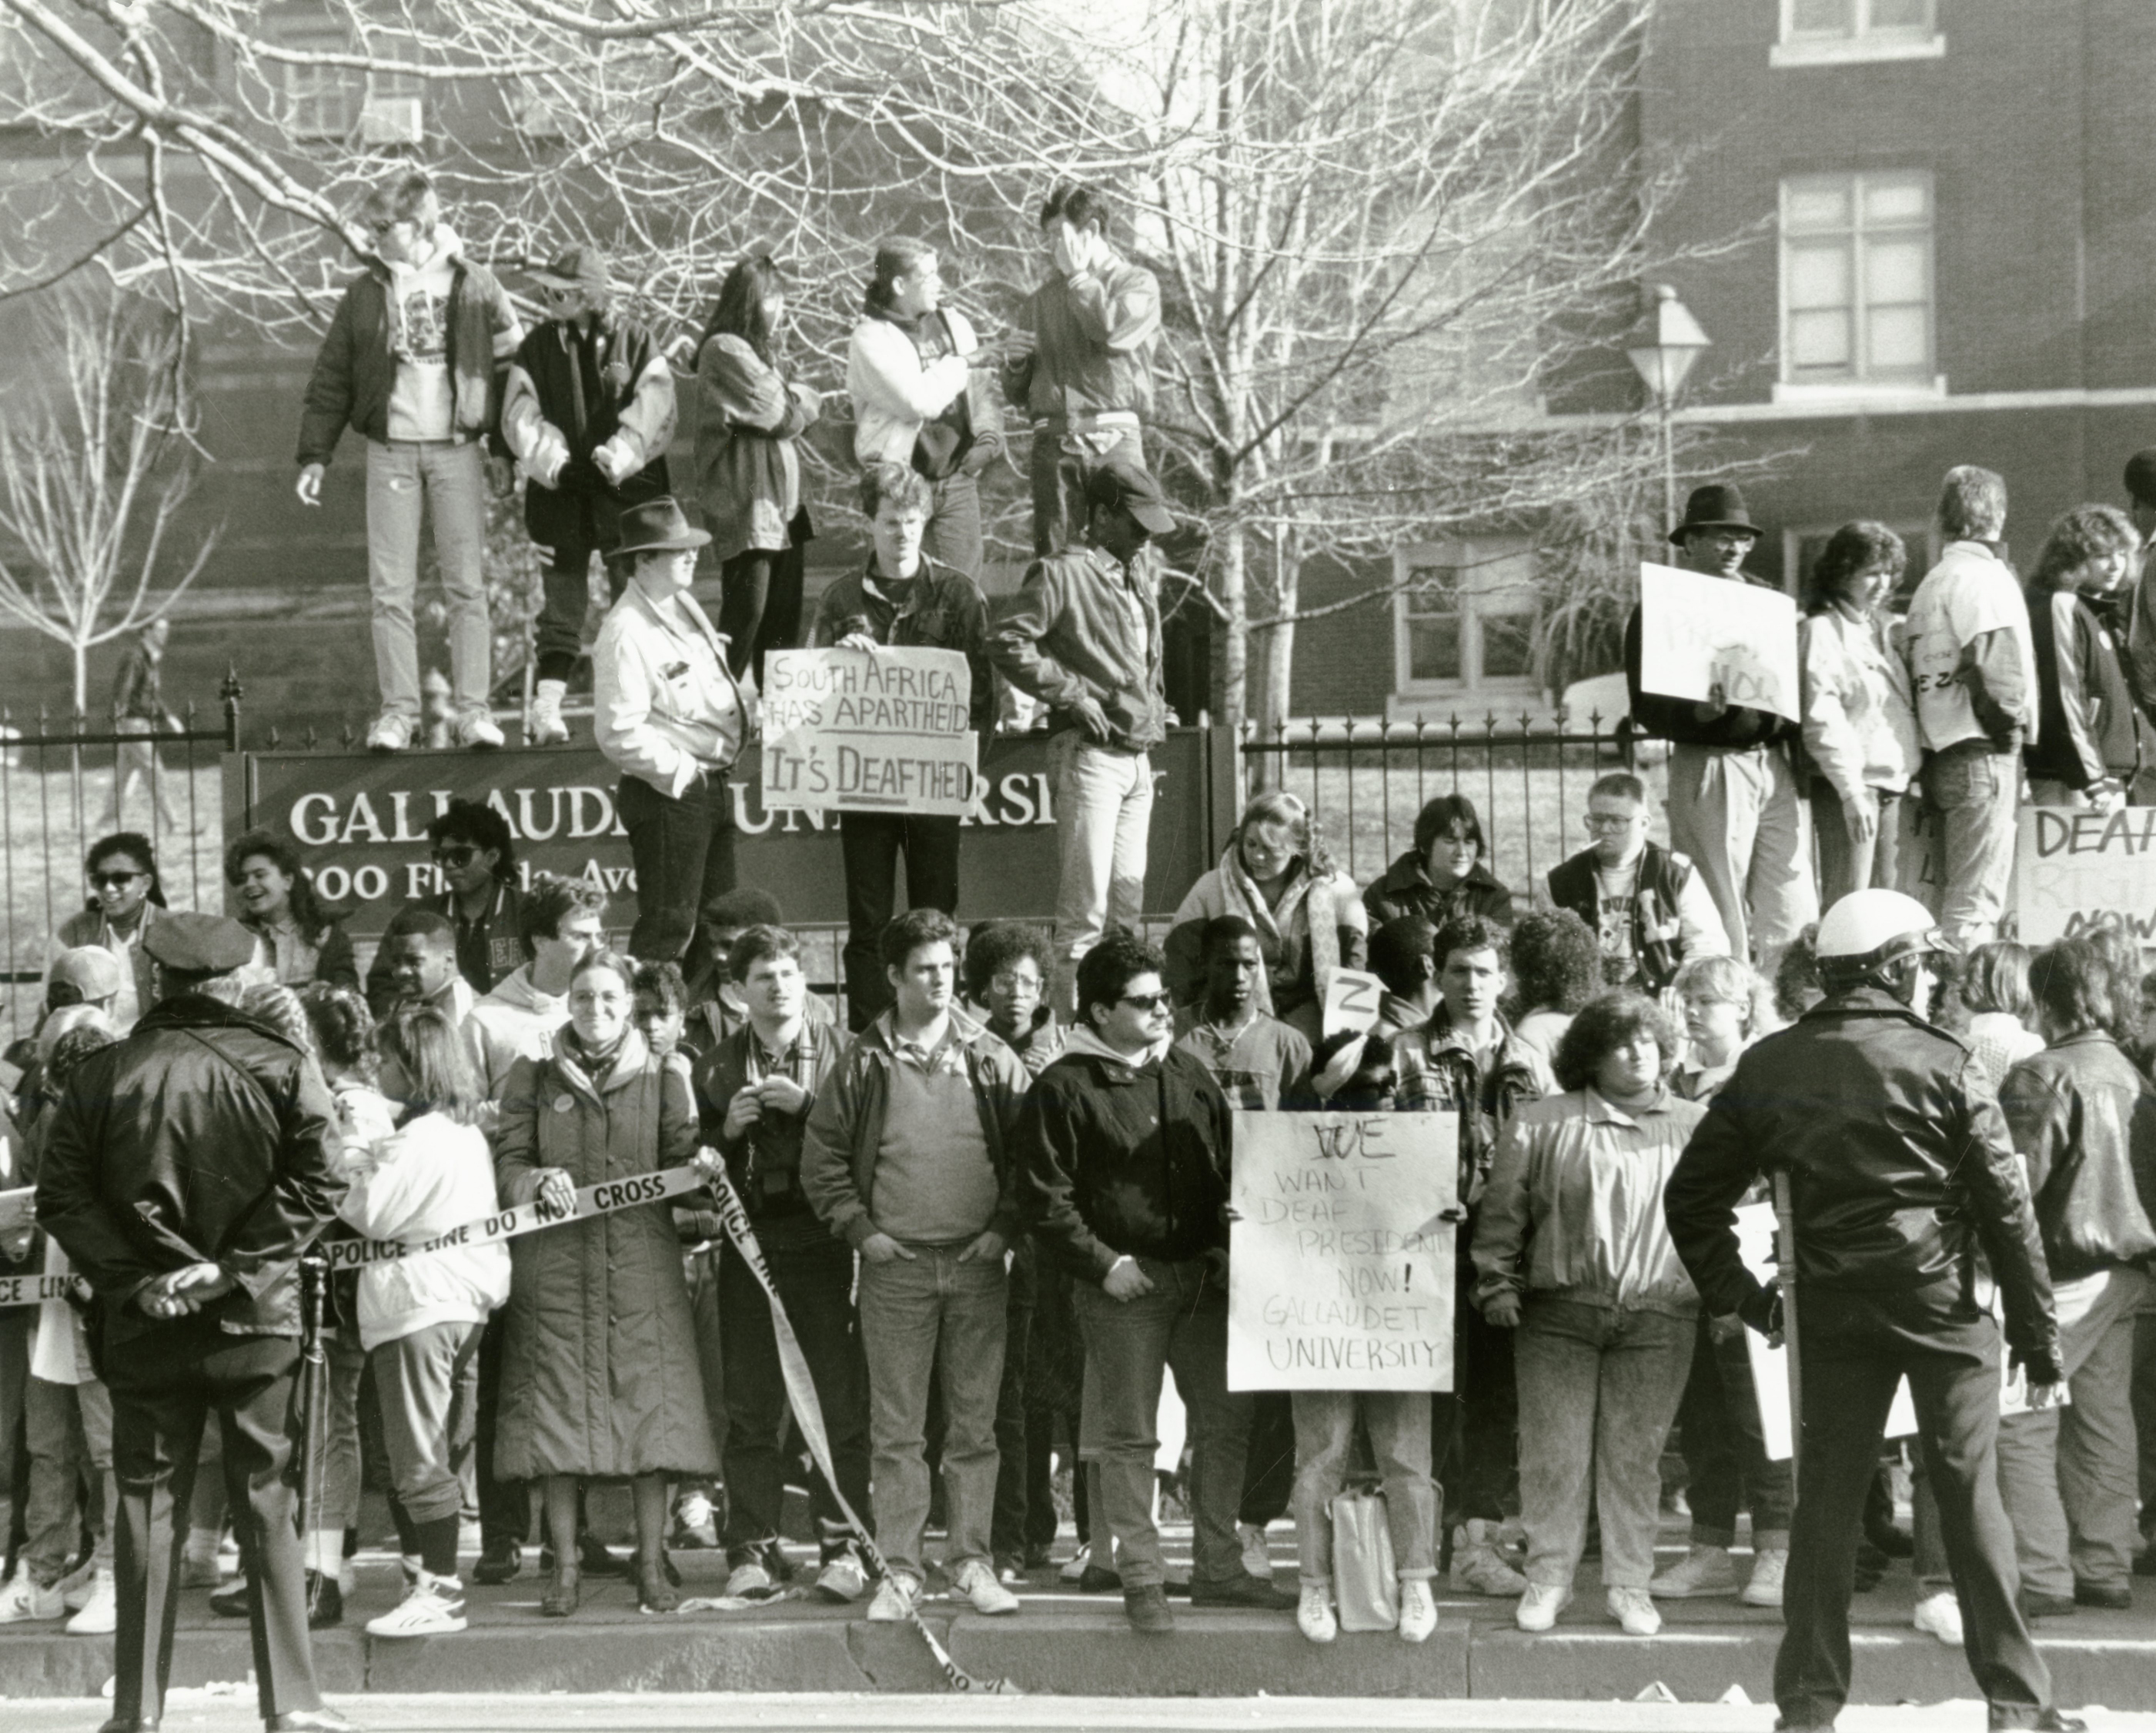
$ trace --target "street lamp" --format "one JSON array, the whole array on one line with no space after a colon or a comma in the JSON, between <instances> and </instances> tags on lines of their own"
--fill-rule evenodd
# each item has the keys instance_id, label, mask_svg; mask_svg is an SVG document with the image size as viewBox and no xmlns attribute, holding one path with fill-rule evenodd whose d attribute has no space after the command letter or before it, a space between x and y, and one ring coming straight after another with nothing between
<instances>
[{"instance_id":1,"label":"street lamp","mask_svg":"<svg viewBox=\"0 0 2156 1733\"><path fill-rule=\"evenodd\" d=\"M1674 527L1676 519L1672 420L1675 401L1689 372L1710 342L1700 324L1668 284L1655 287L1656 302L1645 325L1645 343L1627 349L1628 356L1659 407L1665 476L1666 529Z\"/></svg>"}]
</instances>

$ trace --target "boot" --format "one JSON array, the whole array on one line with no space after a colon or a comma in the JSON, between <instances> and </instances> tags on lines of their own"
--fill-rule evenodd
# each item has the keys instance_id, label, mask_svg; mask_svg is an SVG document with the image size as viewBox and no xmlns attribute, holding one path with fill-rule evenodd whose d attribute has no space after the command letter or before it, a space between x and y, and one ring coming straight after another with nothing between
<instances>
[{"instance_id":1,"label":"boot","mask_svg":"<svg viewBox=\"0 0 2156 1733\"><path fill-rule=\"evenodd\" d=\"M1514 1597L1523 1594L1528 1587L1524 1577L1499 1556L1493 1536L1498 1524L1481 1520L1470 1520L1455 1536L1452 1571L1454 1587L1490 1597Z\"/></svg>"},{"instance_id":2,"label":"boot","mask_svg":"<svg viewBox=\"0 0 2156 1733\"><path fill-rule=\"evenodd\" d=\"M567 1618L576 1612L580 1603L579 1570L575 1563L557 1560L552 1583L541 1604L541 1615L551 1618Z\"/></svg>"},{"instance_id":3,"label":"boot","mask_svg":"<svg viewBox=\"0 0 2156 1733\"><path fill-rule=\"evenodd\" d=\"M560 712L567 691L566 681L557 679L540 679L536 683L527 729L528 744L536 746L564 744L570 740L570 732Z\"/></svg>"}]
</instances>

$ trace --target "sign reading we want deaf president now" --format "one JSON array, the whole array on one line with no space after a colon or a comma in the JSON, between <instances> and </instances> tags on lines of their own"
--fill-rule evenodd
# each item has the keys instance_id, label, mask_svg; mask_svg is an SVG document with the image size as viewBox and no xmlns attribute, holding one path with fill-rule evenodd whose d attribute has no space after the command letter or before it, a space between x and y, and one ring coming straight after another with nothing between
<instances>
[{"instance_id":1,"label":"sign reading we want deaf president now","mask_svg":"<svg viewBox=\"0 0 2156 1733\"><path fill-rule=\"evenodd\" d=\"M2024 807L2019 814L2014 889L2022 943L2045 944L2076 934L2105 915L2120 918L2144 946L2156 943L2156 808L2128 807L2107 815L2097 810Z\"/></svg>"}]
</instances>

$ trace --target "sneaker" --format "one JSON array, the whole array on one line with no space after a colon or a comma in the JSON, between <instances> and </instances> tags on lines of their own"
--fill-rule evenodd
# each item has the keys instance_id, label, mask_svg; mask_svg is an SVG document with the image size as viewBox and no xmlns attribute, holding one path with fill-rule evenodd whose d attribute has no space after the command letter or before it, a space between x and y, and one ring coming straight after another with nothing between
<instances>
[{"instance_id":1,"label":"sneaker","mask_svg":"<svg viewBox=\"0 0 2156 1733\"><path fill-rule=\"evenodd\" d=\"M69 1619L64 1628L69 1635L112 1635L116 1627L116 1590L111 1570L101 1568L95 1571L89 1592L74 1616Z\"/></svg>"},{"instance_id":2,"label":"sneaker","mask_svg":"<svg viewBox=\"0 0 2156 1733\"><path fill-rule=\"evenodd\" d=\"M1025 1581L1026 1572L1022 1558L1016 1555L1001 1555L993 1562L998 1582L1008 1586L1020 1584Z\"/></svg>"},{"instance_id":3,"label":"sneaker","mask_svg":"<svg viewBox=\"0 0 2156 1733\"><path fill-rule=\"evenodd\" d=\"M1522 1595L1528 1586L1523 1576L1502 1560L1496 1549L1495 1536L1496 1524L1481 1520L1471 1520L1455 1534L1452 1572L1455 1587L1486 1597L1500 1598Z\"/></svg>"},{"instance_id":4,"label":"sneaker","mask_svg":"<svg viewBox=\"0 0 2156 1733\"><path fill-rule=\"evenodd\" d=\"M716 1550L720 1545L714 1509L708 1497L699 1491L683 1497L675 1506L668 1544L670 1548L683 1550Z\"/></svg>"},{"instance_id":5,"label":"sneaker","mask_svg":"<svg viewBox=\"0 0 2156 1733\"><path fill-rule=\"evenodd\" d=\"M1640 1637L1652 1637L1659 1633L1663 1623L1647 1590L1636 1587L1611 1587L1606 1591L1606 1608L1627 1634Z\"/></svg>"},{"instance_id":6,"label":"sneaker","mask_svg":"<svg viewBox=\"0 0 2156 1733\"><path fill-rule=\"evenodd\" d=\"M1242 1563L1245 1573L1254 1577L1270 1578L1272 1571L1265 1526L1257 1525L1238 1523L1237 1532L1241 1548Z\"/></svg>"},{"instance_id":7,"label":"sneaker","mask_svg":"<svg viewBox=\"0 0 2156 1733\"><path fill-rule=\"evenodd\" d=\"M386 1638L414 1638L462 1632L468 1628L462 1584L458 1578L430 1576L424 1572L396 1608L367 1622L366 1629L369 1634Z\"/></svg>"},{"instance_id":8,"label":"sneaker","mask_svg":"<svg viewBox=\"0 0 2156 1733\"><path fill-rule=\"evenodd\" d=\"M1330 1589L1328 1584L1302 1583L1296 1616L1298 1627L1304 1636L1312 1643L1328 1643L1335 1641L1338 1634L1337 1621L1331 1601Z\"/></svg>"},{"instance_id":9,"label":"sneaker","mask_svg":"<svg viewBox=\"0 0 2156 1733\"><path fill-rule=\"evenodd\" d=\"M184 1589L209 1588L214 1590L222 1584L223 1576L218 1558L215 1551L198 1551L190 1547L183 1556L181 1566L180 1587Z\"/></svg>"},{"instance_id":10,"label":"sneaker","mask_svg":"<svg viewBox=\"0 0 2156 1733\"><path fill-rule=\"evenodd\" d=\"M1403 1640L1418 1643L1424 1641L1435 1632L1438 1621L1437 1609L1429 1579L1402 1577L1399 1582L1400 1612L1397 1632Z\"/></svg>"},{"instance_id":11,"label":"sneaker","mask_svg":"<svg viewBox=\"0 0 2156 1733\"><path fill-rule=\"evenodd\" d=\"M1059 1571L1059 1581L1068 1583L1075 1583L1079 1582L1091 1565L1091 1551L1090 1545L1081 1545L1075 1555L1062 1566Z\"/></svg>"},{"instance_id":12,"label":"sneaker","mask_svg":"<svg viewBox=\"0 0 2156 1733\"><path fill-rule=\"evenodd\" d=\"M865 1615L869 1622L905 1622L912 1615L920 1590L919 1582L904 1573L894 1571L884 1577Z\"/></svg>"},{"instance_id":13,"label":"sneaker","mask_svg":"<svg viewBox=\"0 0 2156 1733\"><path fill-rule=\"evenodd\" d=\"M1733 1594L1738 1589L1729 1549L1722 1546L1694 1544L1681 1561L1653 1578L1648 1586L1648 1593L1655 1598L1685 1598Z\"/></svg>"},{"instance_id":14,"label":"sneaker","mask_svg":"<svg viewBox=\"0 0 2156 1733\"><path fill-rule=\"evenodd\" d=\"M1915 1602L1912 1624L1916 1630L1931 1634L1949 1648L1960 1648L1965 1644L1962 1617L1955 1592L1948 1589L1922 1597Z\"/></svg>"},{"instance_id":15,"label":"sneaker","mask_svg":"<svg viewBox=\"0 0 2156 1733\"><path fill-rule=\"evenodd\" d=\"M951 1591L952 1597L968 1600L976 1612L989 1617L1013 1613L1020 1611L1019 1598L998 1581L995 1571L988 1561L976 1557L967 1561L960 1567Z\"/></svg>"},{"instance_id":16,"label":"sneaker","mask_svg":"<svg viewBox=\"0 0 2156 1733\"><path fill-rule=\"evenodd\" d=\"M776 1587L768 1571L760 1561L752 1559L734 1566L728 1577L725 1592L726 1597L733 1598L769 1595Z\"/></svg>"},{"instance_id":17,"label":"sneaker","mask_svg":"<svg viewBox=\"0 0 2156 1733\"><path fill-rule=\"evenodd\" d=\"M489 713L483 710L474 710L457 717L451 731L452 744L458 748L485 750L502 747L505 743L505 736Z\"/></svg>"},{"instance_id":18,"label":"sneaker","mask_svg":"<svg viewBox=\"0 0 2156 1733\"><path fill-rule=\"evenodd\" d=\"M86 1604L93 1593L98 1572L93 1557L86 1558L73 1571L63 1576L55 1586L61 1591L64 1604L70 1613L78 1611Z\"/></svg>"},{"instance_id":19,"label":"sneaker","mask_svg":"<svg viewBox=\"0 0 2156 1733\"><path fill-rule=\"evenodd\" d=\"M15 1574L0 1589L0 1623L59 1619L66 1615L64 1596L58 1583L41 1585L37 1582L26 1565L18 1563Z\"/></svg>"},{"instance_id":20,"label":"sneaker","mask_svg":"<svg viewBox=\"0 0 2156 1733\"><path fill-rule=\"evenodd\" d=\"M560 712L567 692L566 682L557 679L542 679L536 682L534 698L526 725L527 745L536 746L565 744L570 740L570 731Z\"/></svg>"},{"instance_id":21,"label":"sneaker","mask_svg":"<svg viewBox=\"0 0 2156 1733\"><path fill-rule=\"evenodd\" d=\"M413 726L412 720L401 715L386 713L377 718L368 731L365 742L367 751L380 753L393 753L405 750L411 745Z\"/></svg>"},{"instance_id":22,"label":"sneaker","mask_svg":"<svg viewBox=\"0 0 2156 1733\"><path fill-rule=\"evenodd\" d=\"M341 1623L342 1613L342 1594L336 1575L311 1571L306 1573L305 1582L308 1596L308 1624L311 1631L333 1628Z\"/></svg>"},{"instance_id":23,"label":"sneaker","mask_svg":"<svg viewBox=\"0 0 2156 1733\"><path fill-rule=\"evenodd\" d=\"M1120 1572L1106 1566L1088 1562L1079 1577L1078 1586L1081 1592L1088 1594L1116 1592L1123 1587Z\"/></svg>"},{"instance_id":24,"label":"sneaker","mask_svg":"<svg viewBox=\"0 0 2156 1733\"><path fill-rule=\"evenodd\" d=\"M1784 1581L1789 1557L1787 1548L1763 1548L1756 1551L1753 1568L1740 1597L1743 1604L1757 1607L1779 1608L1783 1605Z\"/></svg>"},{"instance_id":25,"label":"sneaker","mask_svg":"<svg viewBox=\"0 0 2156 1733\"><path fill-rule=\"evenodd\" d=\"M1125 1590L1123 1597L1127 1620L1134 1631L1147 1635L1170 1634L1174 1631L1175 1621L1163 1588L1158 1585L1147 1585Z\"/></svg>"},{"instance_id":26,"label":"sneaker","mask_svg":"<svg viewBox=\"0 0 2156 1733\"><path fill-rule=\"evenodd\" d=\"M495 1586L508 1582L518 1576L522 1569L522 1544L514 1541L504 1541L484 1546L472 1572L474 1581L480 1585Z\"/></svg>"},{"instance_id":27,"label":"sneaker","mask_svg":"<svg viewBox=\"0 0 2156 1733\"><path fill-rule=\"evenodd\" d=\"M1537 1633L1552 1629L1560 1612L1568 1604L1573 1596L1570 1588L1531 1583L1520 1597L1515 1616L1516 1627L1525 1632Z\"/></svg>"},{"instance_id":28,"label":"sneaker","mask_svg":"<svg viewBox=\"0 0 2156 1733\"><path fill-rule=\"evenodd\" d=\"M248 1578L243 1573L209 1596L208 1604L212 1612L220 1618L246 1619L251 1617L252 1593Z\"/></svg>"},{"instance_id":29,"label":"sneaker","mask_svg":"<svg viewBox=\"0 0 2156 1733\"><path fill-rule=\"evenodd\" d=\"M849 1603L859 1599L867 1591L868 1577L860 1561L850 1551L836 1555L824 1565L814 1583L815 1592L824 1599L835 1603Z\"/></svg>"}]
</instances>

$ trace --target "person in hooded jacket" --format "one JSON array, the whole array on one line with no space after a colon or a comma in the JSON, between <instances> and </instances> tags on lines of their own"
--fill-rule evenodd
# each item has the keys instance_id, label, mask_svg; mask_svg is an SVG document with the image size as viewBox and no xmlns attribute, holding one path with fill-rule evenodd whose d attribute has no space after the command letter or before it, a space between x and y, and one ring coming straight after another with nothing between
<instances>
[{"instance_id":1,"label":"person in hooded jacket","mask_svg":"<svg viewBox=\"0 0 2156 1733\"><path fill-rule=\"evenodd\" d=\"M1412 849L1399 857L1362 895L1370 924L1374 926L1409 914L1420 914L1435 927L1441 927L1456 915L1475 915L1509 928L1514 919L1512 893L1486 867L1487 843L1474 802L1464 794L1452 793L1435 797L1417 813Z\"/></svg>"}]
</instances>

